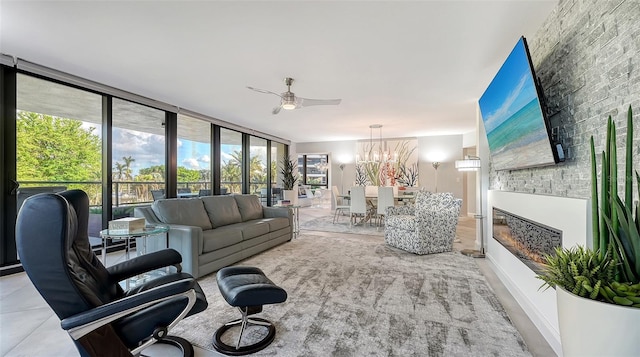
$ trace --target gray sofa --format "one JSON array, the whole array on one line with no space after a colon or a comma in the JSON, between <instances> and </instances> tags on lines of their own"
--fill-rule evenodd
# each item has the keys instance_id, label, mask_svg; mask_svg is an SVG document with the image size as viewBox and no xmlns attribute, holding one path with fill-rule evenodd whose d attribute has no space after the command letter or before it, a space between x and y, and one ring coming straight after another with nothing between
<instances>
[{"instance_id":1,"label":"gray sofa","mask_svg":"<svg viewBox=\"0 0 640 357\"><path fill-rule=\"evenodd\" d=\"M169 247L177 250L183 257L182 269L197 278L292 239L292 216L289 209L262 206L257 195L223 195L184 199L162 199L155 201L151 206L135 208L133 216L145 218L147 224L168 224L170 228L168 235ZM166 248L166 241L164 237L148 238L145 244L148 252Z\"/></svg>"}]
</instances>

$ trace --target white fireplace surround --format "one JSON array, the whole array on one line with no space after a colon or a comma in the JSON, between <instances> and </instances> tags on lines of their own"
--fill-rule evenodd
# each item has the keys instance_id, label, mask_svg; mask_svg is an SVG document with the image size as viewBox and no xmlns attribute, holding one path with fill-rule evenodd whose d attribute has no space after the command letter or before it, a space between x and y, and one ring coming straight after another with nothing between
<instances>
[{"instance_id":1,"label":"white fireplace surround","mask_svg":"<svg viewBox=\"0 0 640 357\"><path fill-rule=\"evenodd\" d=\"M487 223L485 229L486 256L497 275L557 354L562 355L557 316L556 294L554 289L538 290L542 283L533 271L492 237L492 208L498 208L562 231L563 248L578 245L591 246L590 215L590 200L539 195L493 190L488 190L487 215Z\"/></svg>"}]
</instances>

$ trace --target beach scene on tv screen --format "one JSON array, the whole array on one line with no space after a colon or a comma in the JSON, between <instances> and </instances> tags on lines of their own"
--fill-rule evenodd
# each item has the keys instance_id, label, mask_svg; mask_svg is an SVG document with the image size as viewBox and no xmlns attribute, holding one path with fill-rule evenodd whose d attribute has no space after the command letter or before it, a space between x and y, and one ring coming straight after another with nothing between
<instances>
[{"instance_id":1,"label":"beach scene on tv screen","mask_svg":"<svg viewBox=\"0 0 640 357\"><path fill-rule=\"evenodd\" d=\"M494 170L516 169L520 168L547 165L555 163L544 120L523 41L520 40L503 65L479 101L481 112L490 149Z\"/></svg>"}]
</instances>

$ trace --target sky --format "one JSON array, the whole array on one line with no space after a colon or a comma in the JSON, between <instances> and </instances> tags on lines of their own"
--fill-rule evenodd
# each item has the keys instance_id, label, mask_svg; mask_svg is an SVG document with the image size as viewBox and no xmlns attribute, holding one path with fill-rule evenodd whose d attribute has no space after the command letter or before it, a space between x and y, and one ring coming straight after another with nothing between
<instances>
[{"instance_id":1,"label":"sky","mask_svg":"<svg viewBox=\"0 0 640 357\"><path fill-rule=\"evenodd\" d=\"M157 165L164 165L165 161L165 140L164 136L146 133L125 129L113 128L113 161L123 162L121 157L131 156L136 160L131 164L134 177L141 169ZM178 165L189 169L202 170L210 168L210 144L182 139L178 139ZM231 157L231 153L235 150L240 150L239 145L221 145L221 157L223 161L228 161Z\"/></svg>"},{"instance_id":2,"label":"sky","mask_svg":"<svg viewBox=\"0 0 640 357\"><path fill-rule=\"evenodd\" d=\"M165 161L165 140L164 136L113 127L113 140L112 144L114 167L116 162L125 163L121 158L131 156L135 161L131 162L132 176L138 175L140 169L146 168L157 165L164 165ZM190 169L200 170L209 169L211 160L210 153L210 144L183 139L178 139L178 165ZM231 157L231 153L235 150L240 150L240 145L227 145L223 144L221 147L221 157L224 162L228 161ZM95 127L94 133L101 136L100 126L93 123L83 122L83 128ZM257 154L260 155L263 161L266 161L266 149ZM252 150L253 155L258 151Z\"/></svg>"},{"instance_id":3,"label":"sky","mask_svg":"<svg viewBox=\"0 0 640 357\"><path fill-rule=\"evenodd\" d=\"M537 96L523 40L521 39L516 45L500 69L479 101L486 132L490 132L527 104Z\"/></svg>"}]
</instances>

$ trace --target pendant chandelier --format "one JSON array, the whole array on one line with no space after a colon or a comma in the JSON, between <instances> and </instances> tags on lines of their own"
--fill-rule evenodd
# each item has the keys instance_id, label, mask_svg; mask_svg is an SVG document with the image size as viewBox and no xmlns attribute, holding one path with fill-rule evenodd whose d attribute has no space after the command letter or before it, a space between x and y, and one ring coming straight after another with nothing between
<instances>
[{"instance_id":1,"label":"pendant chandelier","mask_svg":"<svg viewBox=\"0 0 640 357\"><path fill-rule=\"evenodd\" d=\"M395 154L392 155L390 151L384 151L382 139L382 124L373 124L369 126L370 130L370 138L369 147L367 151L365 148L364 156L362 159L358 153L356 156L356 164L369 164L371 163L376 164L393 163L397 161L397 155ZM379 129L379 145L377 150L373 150L373 129Z\"/></svg>"}]
</instances>

